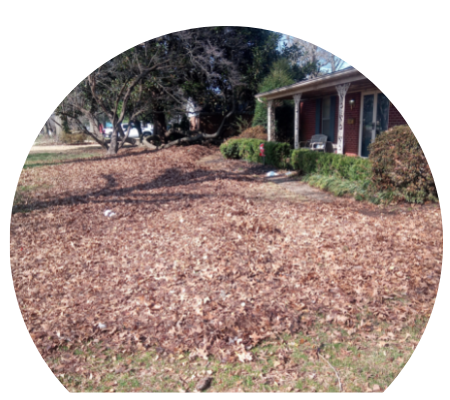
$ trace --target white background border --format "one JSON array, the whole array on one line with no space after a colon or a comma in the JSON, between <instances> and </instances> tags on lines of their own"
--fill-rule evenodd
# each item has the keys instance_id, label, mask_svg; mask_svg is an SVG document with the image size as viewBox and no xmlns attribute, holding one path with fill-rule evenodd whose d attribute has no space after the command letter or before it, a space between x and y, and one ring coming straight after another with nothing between
<instances>
[{"instance_id":1,"label":"white background border","mask_svg":"<svg viewBox=\"0 0 450 400\"><path fill-rule=\"evenodd\" d=\"M446 177L448 172L448 99L449 85L446 77L449 61L447 36L448 16L447 2L441 1L402 1L292 1L273 2L232 0L226 2L200 1L85 1L26 1L3 3L1 7L2 23L0 27L2 49L0 69L2 82L0 94L3 144L1 160L2 171L1 246L1 342L2 354L1 371L2 391L15 396L44 397L48 399L65 397L68 393L59 383L41 358L26 329L15 298L9 263L9 224L13 197L21 169L33 141L48 117L68 92L93 69L131 46L169 32L204 26L232 25L264 28L295 36L312 42L334 53L362 72L380 88L400 111L420 141L434 175L441 203L444 226L448 226L448 186ZM411 395L430 396L443 399L448 390L449 330L448 307L450 303L448 269L444 260L441 282L435 307L424 335L412 357L398 377L382 396L388 398Z\"/></svg>"}]
</instances>

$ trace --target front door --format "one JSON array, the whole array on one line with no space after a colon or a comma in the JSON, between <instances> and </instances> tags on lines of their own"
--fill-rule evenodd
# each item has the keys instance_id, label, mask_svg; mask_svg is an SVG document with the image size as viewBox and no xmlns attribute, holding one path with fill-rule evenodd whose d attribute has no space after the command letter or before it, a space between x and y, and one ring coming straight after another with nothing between
<instances>
[{"instance_id":1,"label":"front door","mask_svg":"<svg viewBox=\"0 0 450 400\"><path fill-rule=\"evenodd\" d=\"M369 94L363 95L363 103L361 125L361 156L368 157L369 153L368 145L374 141L376 136L388 128L389 101L383 93L373 93Z\"/></svg>"}]
</instances>

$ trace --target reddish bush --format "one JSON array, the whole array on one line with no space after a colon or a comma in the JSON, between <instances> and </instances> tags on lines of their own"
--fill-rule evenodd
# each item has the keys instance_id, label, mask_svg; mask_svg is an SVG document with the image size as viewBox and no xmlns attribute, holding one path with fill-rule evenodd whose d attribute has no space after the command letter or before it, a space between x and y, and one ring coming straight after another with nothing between
<instances>
[{"instance_id":1,"label":"reddish bush","mask_svg":"<svg viewBox=\"0 0 450 400\"><path fill-rule=\"evenodd\" d=\"M267 140L267 133L266 129L262 126L258 125L258 126L248 128L243 131L238 137L239 138L249 138L254 139Z\"/></svg>"},{"instance_id":2,"label":"reddish bush","mask_svg":"<svg viewBox=\"0 0 450 400\"><path fill-rule=\"evenodd\" d=\"M398 192L408 201L422 203L425 199L433 200L437 199L437 192L430 168L419 144L411 129L406 125L402 125L393 127L382 133L376 138L375 142L370 145L370 154L369 158L372 164L372 180L379 190Z\"/></svg>"}]
</instances>

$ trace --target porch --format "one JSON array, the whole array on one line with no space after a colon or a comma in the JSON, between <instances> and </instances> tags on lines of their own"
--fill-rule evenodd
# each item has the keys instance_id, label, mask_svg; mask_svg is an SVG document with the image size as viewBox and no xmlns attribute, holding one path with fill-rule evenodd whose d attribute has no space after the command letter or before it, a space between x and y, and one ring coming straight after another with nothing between
<instances>
[{"instance_id":1,"label":"porch","mask_svg":"<svg viewBox=\"0 0 450 400\"><path fill-rule=\"evenodd\" d=\"M256 99L267 104L267 122L268 140L272 142L275 138L275 103L282 100L294 100L294 106L294 149L304 147L313 136L322 134L327 136L327 151L342 154L367 157L369 153L368 145L375 140L376 135L392 126L406 123L403 118L387 98L369 79L351 66L345 69L263 93L257 94Z\"/></svg>"}]
</instances>

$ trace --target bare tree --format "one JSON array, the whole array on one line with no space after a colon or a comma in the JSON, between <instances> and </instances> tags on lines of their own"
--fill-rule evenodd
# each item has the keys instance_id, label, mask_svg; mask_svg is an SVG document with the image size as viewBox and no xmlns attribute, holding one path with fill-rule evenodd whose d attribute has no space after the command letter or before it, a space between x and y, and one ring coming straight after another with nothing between
<instances>
[{"instance_id":1,"label":"bare tree","mask_svg":"<svg viewBox=\"0 0 450 400\"><path fill-rule=\"evenodd\" d=\"M314 67L310 75L311 77L315 77L327 72L334 72L342 68L346 64L343 60L331 53L321 48L314 44L301 39L290 36L287 36L286 41L288 46L296 45L302 49L302 56L297 61L299 65L304 66L305 64L309 64Z\"/></svg>"},{"instance_id":2,"label":"bare tree","mask_svg":"<svg viewBox=\"0 0 450 400\"><path fill-rule=\"evenodd\" d=\"M109 154L115 154L129 140L130 124L124 133L121 125L126 117L129 121L138 120L141 115L152 115L156 138L166 146L198 140L211 139L221 134L223 123L215 135L193 132L176 132L183 137L169 143L167 139L174 131L166 132L164 113L170 106L171 111L185 112L188 96L192 90L187 83L196 88L200 87L207 96L221 97L223 105L227 105L234 112L233 90L239 83L239 74L231 61L224 57L220 49L209 41L207 31L195 30L180 32L149 41L132 48L104 64L89 75L68 95L58 108L57 114L75 121L79 128L107 150ZM112 122L113 128L110 141L105 140L98 128L101 116L105 116ZM230 111L224 114L224 122L230 115ZM144 145L150 145L148 141L141 141ZM82 121L89 120L89 127Z\"/></svg>"}]
</instances>

